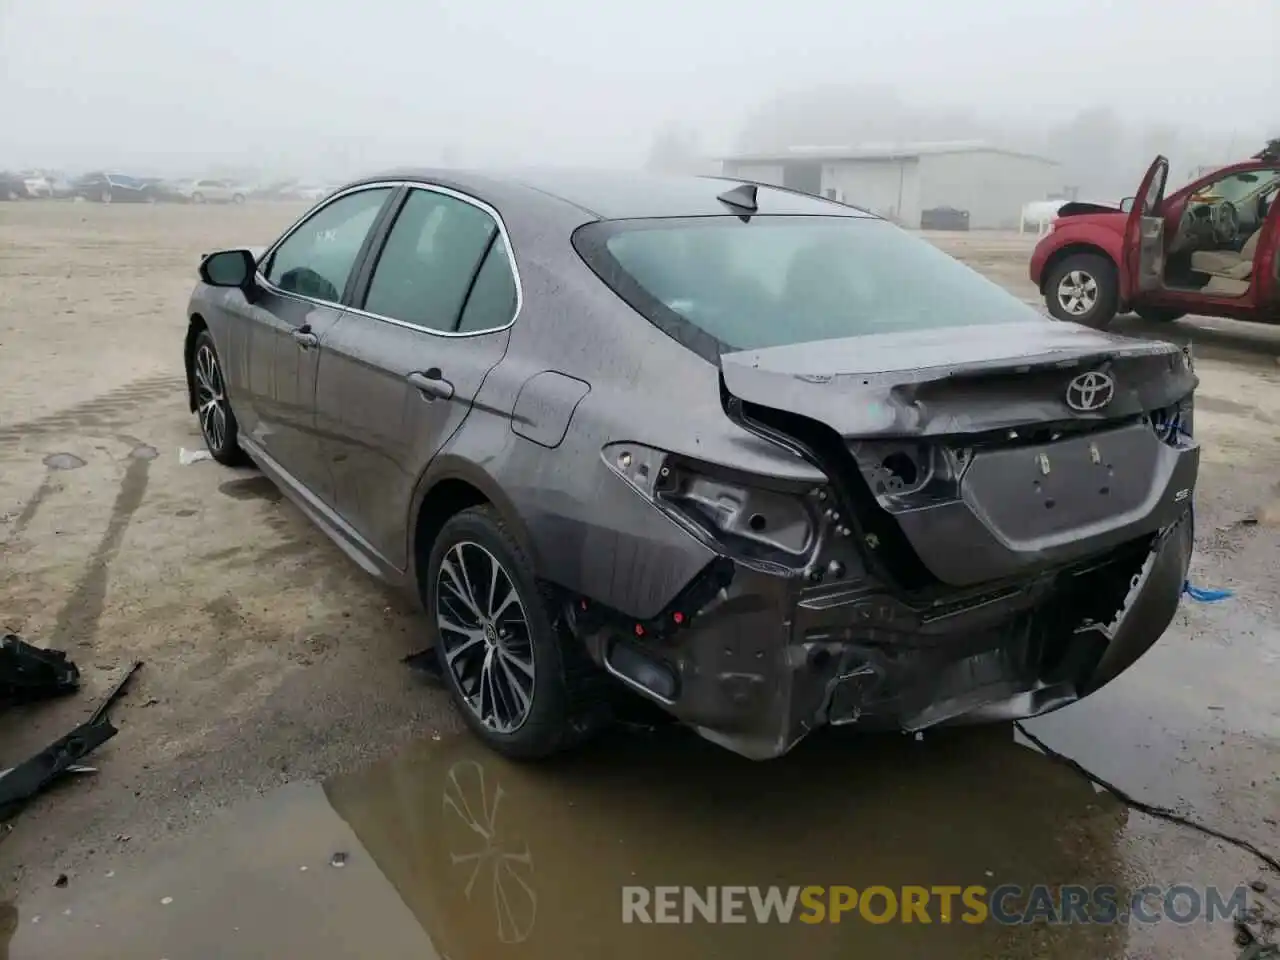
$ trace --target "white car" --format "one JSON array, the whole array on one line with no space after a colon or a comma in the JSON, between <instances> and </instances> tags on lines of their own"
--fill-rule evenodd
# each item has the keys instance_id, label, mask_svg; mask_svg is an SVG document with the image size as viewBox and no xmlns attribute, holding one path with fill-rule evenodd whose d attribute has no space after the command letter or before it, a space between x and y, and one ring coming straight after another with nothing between
<instances>
[{"instance_id":1,"label":"white car","mask_svg":"<svg viewBox=\"0 0 1280 960\"><path fill-rule=\"evenodd\" d=\"M315 202L325 198L336 191L336 187L329 185L303 185L294 189L294 192L299 199Z\"/></svg>"},{"instance_id":2,"label":"white car","mask_svg":"<svg viewBox=\"0 0 1280 960\"><path fill-rule=\"evenodd\" d=\"M244 203L249 189L230 180L214 179L183 181L177 185L177 192L192 203Z\"/></svg>"},{"instance_id":3,"label":"white car","mask_svg":"<svg viewBox=\"0 0 1280 960\"><path fill-rule=\"evenodd\" d=\"M54 194L54 188L53 181L45 175L37 173L23 174L23 182L28 198L51 198Z\"/></svg>"}]
</instances>

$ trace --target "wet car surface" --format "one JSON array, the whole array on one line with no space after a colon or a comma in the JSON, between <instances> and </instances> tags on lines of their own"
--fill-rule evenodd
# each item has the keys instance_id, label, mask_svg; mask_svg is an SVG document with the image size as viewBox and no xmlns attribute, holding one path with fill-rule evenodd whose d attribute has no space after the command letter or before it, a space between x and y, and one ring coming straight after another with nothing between
<instances>
[{"instance_id":1,"label":"wet car surface","mask_svg":"<svg viewBox=\"0 0 1280 960\"><path fill-rule=\"evenodd\" d=\"M446 685L474 733L506 757L534 759L574 747L608 724L616 688L629 687L716 743L754 759L775 759L822 726L873 725L905 729L1039 716L1089 695L1123 672L1162 635L1175 613L1193 549L1191 507L1201 452L1192 430L1195 373L1190 357L1168 342L1125 339L1050 321L956 260L872 214L786 189L734 181L577 171L508 173L413 171L355 181L300 220L264 254L237 247L205 256L189 303L184 351L189 398L210 455L225 467L252 461L358 564L426 610Z\"/></svg>"}]
</instances>

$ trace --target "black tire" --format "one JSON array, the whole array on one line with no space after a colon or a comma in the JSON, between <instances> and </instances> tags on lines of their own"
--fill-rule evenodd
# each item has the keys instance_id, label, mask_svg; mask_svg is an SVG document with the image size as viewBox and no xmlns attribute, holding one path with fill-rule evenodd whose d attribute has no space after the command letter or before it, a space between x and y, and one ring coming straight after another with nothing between
<instances>
[{"instance_id":1,"label":"black tire","mask_svg":"<svg viewBox=\"0 0 1280 960\"><path fill-rule=\"evenodd\" d=\"M201 204L205 202L205 198L203 193L196 191L192 196L192 202L197 204Z\"/></svg>"},{"instance_id":2,"label":"black tire","mask_svg":"<svg viewBox=\"0 0 1280 960\"><path fill-rule=\"evenodd\" d=\"M239 193L235 193L232 198L232 202L235 204L243 204L245 201L245 196Z\"/></svg>"},{"instance_id":3,"label":"black tire","mask_svg":"<svg viewBox=\"0 0 1280 960\"><path fill-rule=\"evenodd\" d=\"M207 330L201 330L193 345L191 374L197 402L197 417L206 447L217 462L227 466L245 465L249 459L238 444L238 424L228 398L220 361L213 339ZM220 401L221 425L219 430L219 411L214 409L205 410L204 404L214 400ZM208 360L212 360L216 379L209 376Z\"/></svg>"},{"instance_id":4,"label":"black tire","mask_svg":"<svg viewBox=\"0 0 1280 960\"><path fill-rule=\"evenodd\" d=\"M1108 257L1099 254L1079 253L1067 256L1050 270L1044 285L1044 298L1050 314L1060 320L1076 323L1100 330L1106 328L1116 316L1119 303L1119 281L1117 267ZM1082 297L1078 302L1083 308L1075 312L1067 308L1070 298L1064 293L1065 285L1073 282L1076 290L1092 291L1092 300Z\"/></svg>"},{"instance_id":5,"label":"black tire","mask_svg":"<svg viewBox=\"0 0 1280 960\"><path fill-rule=\"evenodd\" d=\"M108 189L103 189L99 198L103 204L111 203L113 199L112 192Z\"/></svg>"},{"instance_id":6,"label":"black tire","mask_svg":"<svg viewBox=\"0 0 1280 960\"><path fill-rule=\"evenodd\" d=\"M431 548L425 580L425 608L444 681L455 704L471 731L495 752L514 760L539 760L579 744L603 725L608 709L600 705L600 675L576 641L564 631L551 598L538 584L530 559L494 508L482 505L461 511L445 523ZM489 584L484 555L498 563L519 599L525 631L506 614L495 623L508 623L523 656L526 648L535 668L522 721L509 730L499 730L483 721L477 711L484 708L471 703L458 673L468 673L468 659L487 659L487 647L502 642L487 632L475 654L457 656L452 666L448 651L481 639L477 636L464 641L462 631L451 631L444 637L440 617L467 613L459 594L440 585L446 557L454 570L460 554L472 578ZM503 679L503 691L511 703L511 681ZM474 690L480 691L480 677L475 675Z\"/></svg>"},{"instance_id":7,"label":"black tire","mask_svg":"<svg viewBox=\"0 0 1280 960\"><path fill-rule=\"evenodd\" d=\"M1186 312L1170 308L1150 307L1138 307L1133 311L1144 320L1151 322L1163 323L1172 322L1186 316Z\"/></svg>"}]
</instances>

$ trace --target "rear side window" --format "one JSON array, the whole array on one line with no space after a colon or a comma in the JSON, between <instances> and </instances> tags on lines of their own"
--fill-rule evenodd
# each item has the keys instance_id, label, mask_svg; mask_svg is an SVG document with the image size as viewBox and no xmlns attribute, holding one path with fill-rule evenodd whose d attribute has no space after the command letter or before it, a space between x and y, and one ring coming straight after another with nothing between
<instances>
[{"instance_id":1,"label":"rear side window","mask_svg":"<svg viewBox=\"0 0 1280 960\"><path fill-rule=\"evenodd\" d=\"M267 268L266 279L281 290L329 302L340 302L350 274L367 235L392 189L384 187L364 190L346 195L324 206L296 228L276 249Z\"/></svg>"},{"instance_id":2,"label":"rear side window","mask_svg":"<svg viewBox=\"0 0 1280 960\"><path fill-rule=\"evenodd\" d=\"M368 312L442 332L454 331L478 270L498 232L496 220L479 207L445 194L424 190L412 190L399 213L372 274L363 309Z\"/></svg>"},{"instance_id":3,"label":"rear side window","mask_svg":"<svg viewBox=\"0 0 1280 960\"><path fill-rule=\"evenodd\" d=\"M879 333L982 324L1050 321L993 283L928 243L873 217L764 217L744 223L734 217L602 222L586 225L574 233L573 244L593 270L639 313L691 348L704 354L769 347Z\"/></svg>"},{"instance_id":4,"label":"rear side window","mask_svg":"<svg viewBox=\"0 0 1280 960\"><path fill-rule=\"evenodd\" d=\"M459 322L458 331L471 333L503 327L510 323L517 309L517 288L506 246L500 234L494 238L477 275Z\"/></svg>"}]
</instances>

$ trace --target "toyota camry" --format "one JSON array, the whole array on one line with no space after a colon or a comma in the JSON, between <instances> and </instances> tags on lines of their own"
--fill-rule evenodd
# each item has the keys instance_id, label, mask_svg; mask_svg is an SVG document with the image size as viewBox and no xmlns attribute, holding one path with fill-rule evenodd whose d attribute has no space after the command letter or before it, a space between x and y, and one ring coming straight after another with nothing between
<instances>
[{"instance_id":1,"label":"toyota camry","mask_svg":"<svg viewBox=\"0 0 1280 960\"><path fill-rule=\"evenodd\" d=\"M1190 558L1198 447L1192 436L1193 365L1175 345L1131 340L1047 318L924 241L863 210L776 187L723 179L564 171L464 172L405 171L354 182L328 196L266 249L227 249L205 257L189 307L185 352L190 404L212 456L225 465L251 459L362 568L418 599L449 691L473 732L505 755L534 759L571 746L606 724L623 686L723 746L758 760L782 755L811 731L838 724L906 730L1039 715L1087 696L1131 666L1171 623Z\"/></svg>"}]
</instances>

